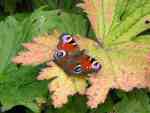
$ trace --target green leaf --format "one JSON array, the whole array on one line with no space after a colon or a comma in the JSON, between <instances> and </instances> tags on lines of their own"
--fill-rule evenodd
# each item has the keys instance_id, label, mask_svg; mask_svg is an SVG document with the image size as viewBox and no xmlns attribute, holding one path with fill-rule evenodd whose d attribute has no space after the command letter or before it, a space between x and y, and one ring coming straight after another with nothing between
<instances>
[{"instance_id":1,"label":"green leaf","mask_svg":"<svg viewBox=\"0 0 150 113\"><path fill-rule=\"evenodd\" d=\"M105 103L99 106L98 107L98 108L90 110L90 113L111 113L113 110L114 105L112 104L114 104L111 98L108 97L108 98Z\"/></svg>"},{"instance_id":2,"label":"green leaf","mask_svg":"<svg viewBox=\"0 0 150 113\"><path fill-rule=\"evenodd\" d=\"M150 102L149 104L150 99L147 94L146 91L134 91L130 93L123 98L122 99L121 101L117 103L114 107L116 112L119 113L149 113L150 111L150 107L149 109L150 104Z\"/></svg>"},{"instance_id":3,"label":"green leaf","mask_svg":"<svg viewBox=\"0 0 150 113\"><path fill-rule=\"evenodd\" d=\"M58 7L58 0L47 0L47 3L50 9L57 9Z\"/></svg>"},{"instance_id":4,"label":"green leaf","mask_svg":"<svg viewBox=\"0 0 150 113\"><path fill-rule=\"evenodd\" d=\"M5 110L7 110L17 105L23 105L27 107L36 112L39 112L40 108L36 105L35 100L36 99L40 98L44 98L47 93L47 85L45 81L41 82L36 80L37 70L36 68L22 68L21 70L16 68L16 66L11 63L11 58L17 54L15 53L19 50L20 50L22 42L23 42L30 39L30 37L26 37L26 32L22 32L24 23L19 22L13 17L9 16L11 17L6 18L5 21L1 21L0 26L1 31L0 34L0 73L0 101L2 105L2 109ZM41 90L43 91L39 93L39 90Z\"/></svg>"},{"instance_id":5,"label":"green leaf","mask_svg":"<svg viewBox=\"0 0 150 113\"><path fill-rule=\"evenodd\" d=\"M85 19L82 15L76 14L74 14L63 12L60 10L46 11L38 10L34 12L29 19L27 19L25 23L26 23L28 28L24 28L29 31L30 34L29 34L32 38L32 36L36 36L42 33L49 32L53 30L53 29L57 29L63 32L67 32L73 34L80 34L84 36L87 34L87 29L88 31L87 25L88 27L87 22L88 22L86 18Z\"/></svg>"},{"instance_id":6,"label":"green leaf","mask_svg":"<svg viewBox=\"0 0 150 113\"><path fill-rule=\"evenodd\" d=\"M149 10L150 5L150 1L148 1L142 0L144 1L136 0L129 0L123 1L119 0L117 5L116 8L114 17L112 25L112 27L110 27L110 29L105 39L104 38L104 43L109 46L110 45L112 45L129 41L134 37L141 33L142 32L150 28L150 25L145 22L150 20L150 8Z\"/></svg>"},{"instance_id":7,"label":"green leaf","mask_svg":"<svg viewBox=\"0 0 150 113\"><path fill-rule=\"evenodd\" d=\"M44 97L46 97L48 93L47 88L47 83L44 81L37 81L36 78L37 73L38 75L37 69L30 67L23 68L19 69L14 69L11 67L12 69L7 72L8 73L2 74L0 76L0 101L2 105L2 108L4 111L9 109L17 105L21 105L25 106L29 108L33 111L37 113L38 112L40 112L40 109L37 102L39 98L40 99L44 99Z\"/></svg>"},{"instance_id":8,"label":"green leaf","mask_svg":"<svg viewBox=\"0 0 150 113\"><path fill-rule=\"evenodd\" d=\"M106 6L113 1L104 2L103 0L99 1L93 0L86 0L84 5L87 6L83 8L85 8L88 14L88 16L93 26L94 26L94 23L97 29L94 29L97 34L102 36L103 33L107 35L103 38L105 39L100 40L100 47L95 46L89 42L83 42L86 46L83 48L88 48L91 56L95 56L102 66L101 72L98 72L96 77L91 77L91 87L87 90L89 98L88 105L93 108L96 108L98 104L100 104L104 102L110 89L120 89L124 91L130 91L136 88L145 88L150 87L150 65L149 61L150 47L150 43L149 41L150 37L149 33L144 35L144 32L149 32L150 26L149 21L150 23L150 1L132 0L116 0L115 10L110 14L113 14L112 25L108 28L108 32L105 33L105 26L108 22L106 20L102 22L102 18L96 19L99 17L104 17L107 15L100 12L97 15L97 11L101 9L105 11L107 8L102 6L106 3ZM101 29L99 29L97 27L98 24ZM102 25L97 23L103 23Z\"/></svg>"},{"instance_id":9,"label":"green leaf","mask_svg":"<svg viewBox=\"0 0 150 113\"><path fill-rule=\"evenodd\" d=\"M0 73L2 73L7 67L10 63L10 61L11 57L15 55L21 44L21 42L25 39L22 36L23 32L22 34L22 28L21 23L19 23L16 19L12 17L8 17L5 21L1 21L0 24L0 60L1 58L0 63Z\"/></svg>"},{"instance_id":10,"label":"green leaf","mask_svg":"<svg viewBox=\"0 0 150 113\"><path fill-rule=\"evenodd\" d=\"M45 113L84 113L88 112L88 109L85 103L85 100L87 100L83 97L79 96L75 96L70 98L70 102L63 106L62 108L56 109L52 107L49 109L47 109Z\"/></svg>"},{"instance_id":11,"label":"green leaf","mask_svg":"<svg viewBox=\"0 0 150 113\"><path fill-rule=\"evenodd\" d=\"M31 0L34 7L37 8L41 7L42 5L46 5L46 1L42 0Z\"/></svg>"},{"instance_id":12,"label":"green leaf","mask_svg":"<svg viewBox=\"0 0 150 113\"><path fill-rule=\"evenodd\" d=\"M71 13L80 11L76 6L77 3L82 2L79 0L47 0L47 2L49 9L61 9L71 12Z\"/></svg>"},{"instance_id":13,"label":"green leaf","mask_svg":"<svg viewBox=\"0 0 150 113\"><path fill-rule=\"evenodd\" d=\"M110 27L112 23L112 18L114 14L115 5L117 1L118 0L84 0L84 5L83 3L82 7L88 15L88 17L91 23L92 27L94 30L97 38L99 38L101 40L105 39Z\"/></svg>"},{"instance_id":14,"label":"green leaf","mask_svg":"<svg viewBox=\"0 0 150 113\"><path fill-rule=\"evenodd\" d=\"M31 13L16 13L14 17L16 18L16 20L21 22L25 20L26 18L30 16Z\"/></svg>"}]
</instances>

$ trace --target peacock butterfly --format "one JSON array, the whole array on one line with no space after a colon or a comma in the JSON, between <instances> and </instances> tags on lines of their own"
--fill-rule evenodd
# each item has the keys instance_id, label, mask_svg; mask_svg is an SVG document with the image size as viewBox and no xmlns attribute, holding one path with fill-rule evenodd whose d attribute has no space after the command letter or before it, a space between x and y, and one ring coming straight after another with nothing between
<instances>
[{"instance_id":1,"label":"peacock butterfly","mask_svg":"<svg viewBox=\"0 0 150 113\"><path fill-rule=\"evenodd\" d=\"M63 68L65 72L76 75L86 74L90 73L97 72L101 69L101 65L100 63L96 61L96 59L91 57L85 53L85 50L80 50L79 46L76 41L75 37L65 33L61 35L59 41L57 45L57 48L54 54L54 62L60 66L62 68Z\"/></svg>"}]
</instances>

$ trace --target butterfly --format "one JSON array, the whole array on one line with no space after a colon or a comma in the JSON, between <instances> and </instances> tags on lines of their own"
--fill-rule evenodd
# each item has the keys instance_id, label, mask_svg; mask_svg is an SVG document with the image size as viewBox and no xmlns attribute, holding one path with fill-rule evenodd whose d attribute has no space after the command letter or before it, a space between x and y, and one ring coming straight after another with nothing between
<instances>
[{"instance_id":1,"label":"butterfly","mask_svg":"<svg viewBox=\"0 0 150 113\"><path fill-rule=\"evenodd\" d=\"M78 44L77 43L76 39L77 37L70 35L66 33L64 33L60 36L59 41L57 45L57 48L54 54L54 62L60 66L60 67L64 69L65 72L75 75L87 74L95 72L98 72L101 68L102 67L100 63L94 58L91 57L85 53L85 50L80 50L80 48Z\"/></svg>"}]
</instances>

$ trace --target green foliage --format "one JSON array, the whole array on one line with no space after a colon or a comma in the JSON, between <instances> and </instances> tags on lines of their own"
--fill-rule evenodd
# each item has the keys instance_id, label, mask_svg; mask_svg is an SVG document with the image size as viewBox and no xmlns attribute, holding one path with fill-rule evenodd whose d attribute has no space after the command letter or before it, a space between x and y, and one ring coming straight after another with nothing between
<instances>
[{"instance_id":1,"label":"green foliage","mask_svg":"<svg viewBox=\"0 0 150 113\"><path fill-rule=\"evenodd\" d=\"M66 104L66 105L61 108L57 109L53 108L52 106L47 109L45 109L45 113L84 113L88 112L89 109L87 107L85 103L86 101L84 100L87 100L83 97L77 96L72 97L70 98L70 102Z\"/></svg>"},{"instance_id":2,"label":"green foliage","mask_svg":"<svg viewBox=\"0 0 150 113\"><path fill-rule=\"evenodd\" d=\"M29 108L33 111L35 112L39 112L40 110L38 106L37 105L36 101L38 101L38 99L43 99L47 96L48 92L46 86L47 88L47 83L44 81L37 81L36 78L37 73L38 74L37 69L30 67L23 68L19 69L15 68L16 69L10 69L15 67L10 67L7 73L3 74L0 75L0 93L2 108L3 111L7 110L17 105L23 105Z\"/></svg>"},{"instance_id":3,"label":"green foliage","mask_svg":"<svg viewBox=\"0 0 150 113\"><path fill-rule=\"evenodd\" d=\"M66 12L61 12L60 10L48 11L37 10L28 17L23 15L16 15L15 17L11 16L0 22L0 59L1 57L0 64L0 101L2 105L2 108L4 111L10 109L15 106L18 105L23 105L29 108L33 111L35 112L39 112L40 110L36 103L36 100L40 98L46 98L48 95L47 83L46 81L42 81L42 82L36 80L36 76L38 75L39 69L41 67L25 67L17 68L15 64L14 66L11 62L11 60L21 48L21 44L30 40L34 37L46 32L49 32L56 28L59 28L59 30L75 34L79 34L86 35L87 31L87 20L83 17L81 15L65 13ZM73 21L74 23L71 22Z\"/></svg>"},{"instance_id":4,"label":"green foliage","mask_svg":"<svg viewBox=\"0 0 150 113\"><path fill-rule=\"evenodd\" d=\"M119 94L117 95L121 97L121 101L116 104L115 107L114 107L117 113L128 113L126 112L131 113L149 113L150 111L150 106L149 108L150 104L150 99L146 91L141 91L143 90L139 91L136 90L134 91L129 94L119 93L121 94L117 93Z\"/></svg>"},{"instance_id":5,"label":"green foliage","mask_svg":"<svg viewBox=\"0 0 150 113\"><path fill-rule=\"evenodd\" d=\"M150 1L145 0L141 1L137 0L125 0L127 1L118 0L118 2L115 10L115 14L111 28L109 31L109 32L105 41L107 44L113 44L125 42L132 40L130 39L137 36L137 35L145 30L150 28L149 24L146 24L145 21L148 20L149 20L150 15L150 11L149 9L150 5Z\"/></svg>"},{"instance_id":6,"label":"green foliage","mask_svg":"<svg viewBox=\"0 0 150 113\"><path fill-rule=\"evenodd\" d=\"M34 12L28 20L26 20L26 24L28 21L29 28L31 31L31 35L33 36L38 35L45 32L49 32L56 28L61 31L63 32L67 32L73 34L80 34L84 36L85 36L88 31L87 30L87 25L88 21L82 15L67 13L60 10L46 11L38 10Z\"/></svg>"},{"instance_id":7,"label":"green foliage","mask_svg":"<svg viewBox=\"0 0 150 113\"><path fill-rule=\"evenodd\" d=\"M0 34L0 49L1 53L0 55L1 59L0 66L0 92L0 100L2 105L2 109L5 110L7 110L11 108L16 105L23 105L28 107L32 109L33 111L37 112L40 110L39 109L34 101L35 101L36 98L44 98L48 91L47 90L47 85L45 81L38 83L40 82L36 80L36 75L38 74L37 69L31 67L23 68L18 68L14 65L11 63L11 59L16 53L20 48L22 42L29 39L27 38L29 37L23 37L25 36L23 32L22 33L23 28L22 23L17 21L16 20L16 19L12 17L8 17L4 22L3 20L0 24L2 33L1 31ZM40 91L41 89L42 91L42 92Z\"/></svg>"},{"instance_id":8,"label":"green foliage","mask_svg":"<svg viewBox=\"0 0 150 113\"><path fill-rule=\"evenodd\" d=\"M2 21L0 24L1 28L0 37L0 56L1 58L0 65L1 63L0 68L0 73L4 72L7 67L8 65L9 67L11 57L16 54L16 52L20 46L23 41L24 40L26 40L21 36L23 35L21 23L20 23L17 21L12 17L9 17L5 20L7 21ZM23 38L20 38L21 37Z\"/></svg>"}]
</instances>

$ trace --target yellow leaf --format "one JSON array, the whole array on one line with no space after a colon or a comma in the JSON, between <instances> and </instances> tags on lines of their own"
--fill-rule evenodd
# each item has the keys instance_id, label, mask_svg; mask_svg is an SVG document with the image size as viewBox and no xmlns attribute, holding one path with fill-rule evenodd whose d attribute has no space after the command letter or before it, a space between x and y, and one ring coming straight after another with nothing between
<instances>
[{"instance_id":1,"label":"yellow leaf","mask_svg":"<svg viewBox=\"0 0 150 113\"><path fill-rule=\"evenodd\" d=\"M49 84L49 91L52 92L52 96L53 104L55 107L62 107L62 105L68 102L68 96L69 96L73 95L77 93L82 94L84 94L87 86L86 79L85 77L77 77L72 75L68 75L59 67L55 64L53 63L51 63L51 67L50 67L43 69L39 76L37 78L38 80L42 80L47 79L45 80L53 79Z\"/></svg>"},{"instance_id":2,"label":"yellow leaf","mask_svg":"<svg viewBox=\"0 0 150 113\"><path fill-rule=\"evenodd\" d=\"M89 19L96 34L96 37L101 38L101 39L105 37L108 31L110 26L111 26L113 17L113 13L115 8L116 2L116 0L84 0L84 3L80 5L85 11L87 14Z\"/></svg>"},{"instance_id":3,"label":"yellow leaf","mask_svg":"<svg viewBox=\"0 0 150 113\"><path fill-rule=\"evenodd\" d=\"M126 91L130 91L134 88L150 88L150 63L148 60L148 55L150 51L150 45L148 44L144 44L133 42L128 42L123 44L114 46L110 49L100 49L93 48L91 45L90 49L91 48L89 52L94 55L95 55L98 60L102 65L102 68L100 72L90 78L91 85L92 86L88 88L87 92L88 100L89 98L88 105L92 108L96 108L98 104L100 104L104 102L110 89L120 89Z\"/></svg>"}]
</instances>

